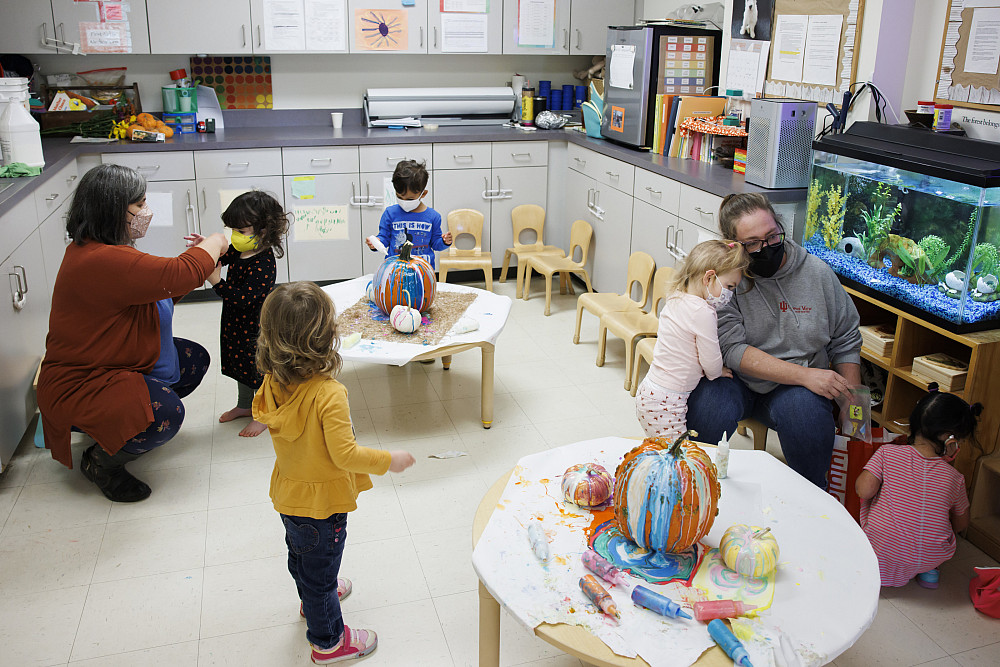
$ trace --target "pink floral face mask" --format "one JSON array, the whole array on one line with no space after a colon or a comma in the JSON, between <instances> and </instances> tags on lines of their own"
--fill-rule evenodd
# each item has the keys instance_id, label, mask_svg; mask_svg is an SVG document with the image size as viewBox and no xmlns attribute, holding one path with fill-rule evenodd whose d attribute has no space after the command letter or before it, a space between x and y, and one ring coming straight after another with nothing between
<instances>
[{"instance_id":1,"label":"pink floral face mask","mask_svg":"<svg viewBox=\"0 0 1000 667\"><path fill-rule=\"evenodd\" d=\"M128 224L129 237L133 240L140 239L144 237L153 217L153 212L145 202L138 212L134 213Z\"/></svg>"}]
</instances>

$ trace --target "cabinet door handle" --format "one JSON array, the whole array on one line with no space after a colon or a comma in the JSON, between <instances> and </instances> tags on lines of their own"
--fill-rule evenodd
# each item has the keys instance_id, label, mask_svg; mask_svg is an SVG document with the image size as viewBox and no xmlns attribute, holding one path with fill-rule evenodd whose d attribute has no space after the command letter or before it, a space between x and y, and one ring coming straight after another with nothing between
<instances>
[{"instance_id":1,"label":"cabinet door handle","mask_svg":"<svg viewBox=\"0 0 1000 667\"><path fill-rule=\"evenodd\" d=\"M422 48L424 47L424 30L423 26L420 26L419 31L419 47Z\"/></svg>"},{"instance_id":2,"label":"cabinet door handle","mask_svg":"<svg viewBox=\"0 0 1000 667\"><path fill-rule=\"evenodd\" d=\"M161 165L138 165L136 168L137 171L155 171L159 169Z\"/></svg>"},{"instance_id":3,"label":"cabinet door handle","mask_svg":"<svg viewBox=\"0 0 1000 667\"><path fill-rule=\"evenodd\" d=\"M65 37L64 24L65 23L59 23L60 40L64 45L66 42Z\"/></svg>"},{"instance_id":4,"label":"cabinet door handle","mask_svg":"<svg viewBox=\"0 0 1000 667\"><path fill-rule=\"evenodd\" d=\"M484 200L492 200L498 198L495 196L499 193L490 189L488 177L484 176L484 189L481 195Z\"/></svg>"},{"instance_id":5,"label":"cabinet door handle","mask_svg":"<svg viewBox=\"0 0 1000 667\"><path fill-rule=\"evenodd\" d=\"M227 164L227 168L236 167L236 166L240 166L244 168L248 168L250 166L250 162L228 162Z\"/></svg>"},{"instance_id":6,"label":"cabinet door handle","mask_svg":"<svg viewBox=\"0 0 1000 667\"><path fill-rule=\"evenodd\" d=\"M204 187L202 190L202 208L203 212L207 212L207 203L206 190Z\"/></svg>"},{"instance_id":7,"label":"cabinet door handle","mask_svg":"<svg viewBox=\"0 0 1000 667\"><path fill-rule=\"evenodd\" d=\"M438 33L437 26L433 26L433 48L437 49L438 47L438 40L437 35Z\"/></svg>"},{"instance_id":8,"label":"cabinet door handle","mask_svg":"<svg viewBox=\"0 0 1000 667\"><path fill-rule=\"evenodd\" d=\"M576 50L582 50L582 32L578 27L576 30Z\"/></svg>"},{"instance_id":9,"label":"cabinet door handle","mask_svg":"<svg viewBox=\"0 0 1000 667\"><path fill-rule=\"evenodd\" d=\"M71 175L67 180L67 184L71 184L79 177L76 175Z\"/></svg>"},{"instance_id":10,"label":"cabinet door handle","mask_svg":"<svg viewBox=\"0 0 1000 667\"><path fill-rule=\"evenodd\" d=\"M407 160L408 158L404 156L405 157L387 157L386 160L388 162L398 162L403 160Z\"/></svg>"},{"instance_id":11,"label":"cabinet door handle","mask_svg":"<svg viewBox=\"0 0 1000 667\"><path fill-rule=\"evenodd\" d=\"M19 285L23 279L23 285L21 286L21 290L24 294L28 293L29 289L25 269L23 266L18 265L14 265L15 271L19 271L20 275L18 279Z\"/></svg>"},{"instance_id":12,"label":"cabinet door handle","mask_svg":"<svg viewBox=\"0 0 1000 667\"><path fill-rule=\"evenodd\" d=\"M531 153L529 152L516 153L512 152L511 155L512 159L517 159L522 156L527 158L530 159L531 157Z\"/></svg>"},{"instance_id":13,"label":"cabinet door handle","mask_svg":"<svg viewBox=\"0 0 1000 667\"><path fill-rule=\"evenodd\" d=\"M683 244L683 230L679 226L675 233L675 247L681 259L687 257L687 253L682 250Z\"/></svg>"},{"instance_id":14,"label":"cabinet door handle","mask_svg":"<svg viewBox=\"0 0 1000 667\"><path fill-rule=\"evenodd\" d=\"M574 157L574 159L577 163L583 167L587 166L586 165L586 160L584 160L578 157Z\"/></svg>"},{"instance_id":15,"label":"cabinet door handle","mask_svg":"<svg viewBox=\"0 0 1000 667\"><path fill-rule=\"evenodd\" d=\"M614 173L610 171L606 171L605 173L611 178L618 179L621 177L618 173Z\"/></svg>"},{"instance_id":16,"label":"cabinet door handle","mask_svg":"<svg viewBox=\"0 0 1000 667\"><path fill-rule=\"evenodd\" d=\"M592 206L593 188L589 188L591 189L588 189L587 202L587 206L589 210Z\"/></svg>"},{"instance_id":17,"label":"cabinet door handle","mask_svg":"<svg viewBox=\"0 0 1000 667\"><path fill-rule=\"evenodd\" d=\"M45 198L45 202L50 202L55 200L59 197L59 193L54 193Z\"/></svg>"},{"instance_id":18,"label":"cabinet door handle","mask_svg":"<svg viewBox=\"0 0 1000 667\"><path fill-rule=\"evenodd\" d=\"M463 155L453 154L453 159L458 160L460 159L471 160L473 159L473 155L469 154L470 155Z\"/></svg>"},{"instance_id":19,"label":"cabinet door handle","mask_svg":"<svg viewBox=\"0 0 1000 667\"><path fill-rule=\"evenodd\" d=\"M674 245L671 241L671 232L674 228L674 225L669 225L666 229L666 247L669 252L673 255Z\"/></svg>"},{"instance_id":20,"label":"cabinet door handle","mask_svg":"<svg viewBox=\"0 0 1000 667\"><path fill-rule=\"evenodd\" d=\"M257 45L258 47L262 47L262 32L261 27L259 24L257 27L258 44Z\"/></svg>"},{"instance_id":21,"label":"cabinet door handle","mask_svg":"<svg viewBox=\"0 0 1000 667\"><path fill-rule=\"evenodd\" d=\"M708 211L703 210L701 207L695 205L694 210L704 215L713 216L714 218L714 212Z\"/></svg>"},{"instance_id":22,"label":"cabinet door handle","mask_svg":"<svg viewBox=\"0 0 1000 667\"><path fill-rule=\"evenodd\" d=\"M11 296L12 305L15 310L19 311L23 309L25 304L25 299L24 292L21 288L20 283L20 278L17 273L12 271L8 273L8 284ZM10 278L14 278L13 284Z\"/></svg>"},{"instance_id":23,"label":"cabinet door handle","mask_svg":"<svg viewBox=\"0 0 1000 667\"><path fill-rule=\"evenodd\" d=\"M333 162L331 157L326 157L324 158L311 158L310 161L311 164L321 162L329 164Z\"/></svg>"},{"instance_id":24,"label":"cabinet door handle","mask_svg":"<svg viewBox=\"0 0 1000 667\"><path fill-rule=\"evenodd\" d=\"M241 26L242 40L242 46L244 49L247 45L246 26L246 24L242 24Z\"/></svg>"},{"instance_id":25,"label":"cabinet door handle","mask_svg":"<svg viewBox=\"0 0 1000 667\"><path fill-rule=\"evenodd\" d=\"M662 191L652 189L650 186L645 186L645 190L649 191L652 194L660 196L662 195Z\"/></svg>"},{"instance_id":26,"label":"cabinet door handle","mask_svg":"<svg viewBox=\"0 0 1000 667\"><path fill-rule=\"evenodd\" d=\"M563 47L561 47L565 50L569 50L569 30L564 28L563 31L564 36Z\"/></svg>"},{"instance_id":27,"label":"cabinet door handle","mask_svg":"<svg viewBox=\"0 0 1000 667\"><path fill-rule=\"evenodd\" d=\"M194 209L191 199L191 190L187 188L186 193L187 204L185 208L185 216L186 230L189 236L193 233Z\"/></svg>"},{"instance_id":28,"label":"cabinet door handle","mask_svg":"<svg viewBox=\"0 0 1000 667\"><path fill-rule=\"evenodd\" d=\"M507 199L512 198L513 190L506 190L503 188L500 176L497 176L497 199Z\"/></svg>"}]
</instances>

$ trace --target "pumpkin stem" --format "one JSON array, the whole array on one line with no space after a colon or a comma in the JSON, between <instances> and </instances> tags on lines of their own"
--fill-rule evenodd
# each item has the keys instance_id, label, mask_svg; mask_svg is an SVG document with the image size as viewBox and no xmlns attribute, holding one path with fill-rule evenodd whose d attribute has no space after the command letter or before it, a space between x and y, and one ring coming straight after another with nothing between
<instances>
[{"instance_id":1,"label":"pumpkin stem","mask_svg":"<svg viewBox=\"0 0 1000 667\"><path fill-rule=\"evenodd\" d=\"M755 531L753 537L760 537L766 534L771 531L771 527L768 527L760 531Z\"/></svg>"},{"instance_id":2,"label":"pumpkin stem","mask_svg":"<svg viewBox=\"0 0 1000 667\"><path fill-rule=\"evenodd\" d=\"M677 456L681 445L686 440L690 438L688 436L697 437L697 432L689 429L679 436L670 447L669 450L671 456Z\"/></svg>"},{"instance_id":3,"label":"pumpkin stem","mask_svg":"<svg viewBox=\"0 0 1000 667\"><path fill-rule=\"evenodd\" d=\"M411 252L413 245L411 241L407 240L400 247L399 254L399 258L404 261L409 261L411 258Z\"/></svg>"},{"instance_id":4,"label":"pumpkin stem","mask_svg":"<svg viewBox=\"0 0 1000 667\"><path fill-rule=\"evenodd\" d=\"M403 289L405 290L402 290L404 295L405 295L407 306L408 308L412 308L411 299L410 295L408 291L408 290Z\"/></svg>"}]
</instances>

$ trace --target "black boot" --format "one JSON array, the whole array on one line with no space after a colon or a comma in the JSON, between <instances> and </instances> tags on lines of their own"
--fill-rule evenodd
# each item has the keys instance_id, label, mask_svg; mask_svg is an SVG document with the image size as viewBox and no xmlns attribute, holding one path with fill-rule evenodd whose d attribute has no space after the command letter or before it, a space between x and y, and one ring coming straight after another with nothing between
<instances>
[{"instance_id":1,"label":"black boot","mask_svg":"<svg viewBox=\"0 0 1000 667\"><path fill-rule=\"evenodd\" d=\"M81 460L81 470L85 477L96 484L108 499L117 502L136 502L146 499L151 493L150 487L130 474L125 468L125 464L137 459L139 455L121 450L113 455L108 454L103 448L96 444L84 451Z\"/></svg>"}]
</instances>

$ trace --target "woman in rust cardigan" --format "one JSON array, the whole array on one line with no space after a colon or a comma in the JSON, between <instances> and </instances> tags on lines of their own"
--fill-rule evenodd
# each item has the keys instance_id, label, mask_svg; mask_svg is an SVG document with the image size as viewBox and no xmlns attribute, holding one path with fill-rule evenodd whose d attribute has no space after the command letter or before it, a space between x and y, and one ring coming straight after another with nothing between
<instances>
[{"instance_id":1,"label":"woman in rust cardigan","mask_svg":"<svg viewBox=\"0 0 1000 667\"><path fill-rule=\"evenodd\" d=\"M94 438L95 444L83 453L80 470L112 501L135 502L150 496L150 488L125 470L125 464L174 437L185 415L181 399L197 387L208 368L208 355L202 345L173 337L171 327L174 302L204 283L229 245L223 234L214 234L172 259L145 254L133 247L134 240L143 236L153 215L145 202L146 182L140 174L126 167L108 164L93 168L81 178L67 217L67 233L73 241L67 248L54 285L46 350L38 382L38 398L46 444L54 459L71 468L70 430L79 430Z\"/></svg>"}]
</instances>

